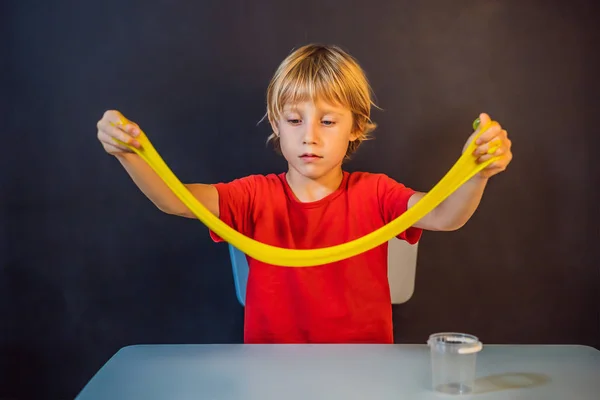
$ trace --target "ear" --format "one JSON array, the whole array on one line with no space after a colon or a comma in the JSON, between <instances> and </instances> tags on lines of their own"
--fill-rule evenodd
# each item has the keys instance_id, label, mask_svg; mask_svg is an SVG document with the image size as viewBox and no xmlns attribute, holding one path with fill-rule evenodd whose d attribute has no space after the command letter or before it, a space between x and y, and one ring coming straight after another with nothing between
<instances>
[{"instance_id":1,"label":"ear","mask_svg":"<svg viewBox=\"0 0 600 400\"><path fill-rule=\"evenodd\" d=\"M356 141L356 140L360 138L362 134L361 132L357 130L353 130L351 133L350 138L350 142Z\"/></svg>"}]
</instances>

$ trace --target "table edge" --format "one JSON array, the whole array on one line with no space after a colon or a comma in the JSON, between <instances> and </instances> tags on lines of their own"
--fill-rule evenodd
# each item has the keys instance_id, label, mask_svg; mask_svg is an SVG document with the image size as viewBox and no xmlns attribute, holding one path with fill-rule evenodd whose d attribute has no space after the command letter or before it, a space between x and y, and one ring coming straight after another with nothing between
<instances>
[{"instance_id":1,"label":"table edge","mask_svg":"<svg viewBox=\"0 0 600 400\"><path fill-rule=\"evenodd\" d=\"M387 347L426 348L428 344L408 343L380 344L360 344L344 343L328 344L322 343L298 344L256 344L234 343L173 343L145 344L144 343L127 345L122 347L109 358L106 362L123 352L127 352L138 348L159 347L183 347L187 346L202 347L282 347L298 347L302 346L321 347L330 347L334 346L347 347ZM544 347L548 348L552 347L575 348L579 348L588 351L600 353L600 349L594 347L590 345L578 344L501 344L492 343L490 344L484 344L482 348L522 347L536 347L540 348Z\"/></svg>"}]
</instances>

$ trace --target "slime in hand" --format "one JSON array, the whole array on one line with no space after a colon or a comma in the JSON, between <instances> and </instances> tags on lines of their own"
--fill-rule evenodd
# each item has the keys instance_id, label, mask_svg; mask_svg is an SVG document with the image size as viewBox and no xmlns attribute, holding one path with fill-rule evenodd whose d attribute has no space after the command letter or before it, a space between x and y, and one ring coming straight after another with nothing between
<instances>
[{"instance_id":1,"label":"slime in hand","mask_svg":"<svg viewBox=\"0 0 600 400\"><path fill-rule=\"evenodd\" d=\"M217 235L252 258L270 264L285 267L310 267L339 261L367 251L384 243L405 231L421 219L449 196L463 184L491 163L495 161L496 157L481 163L476 162L477 158L473 153L476 147L475 142L478 136L490 127L491 123L482 128L464 151L462 155L447 173L423 198L396 219L369 234L349 242L329 247L313 249L289 249L268 245L243 235L226 224L213 214L196 199L171 171L143 132L136 138L140 143L141 149L115 139L116 142L129 148L140 156L159 176L182 202L190 209L195 216ZM472 125L475 131L478 127L480 122L477 118ZM493 154L495 147L487 152Z\"/></svg>"}]
</instances>

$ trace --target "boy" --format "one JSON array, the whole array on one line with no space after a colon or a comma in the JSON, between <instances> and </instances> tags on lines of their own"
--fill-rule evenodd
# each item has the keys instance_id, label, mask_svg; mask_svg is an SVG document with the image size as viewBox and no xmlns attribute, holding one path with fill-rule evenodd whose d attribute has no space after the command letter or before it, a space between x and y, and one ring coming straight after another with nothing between
<instances>
[{"instance_id":1,"label":"boy","mask_svg":"<svg viewBox=\"0 0 600 400\"><path fill-rule=\"evenodd\" d=\"M370 118L371 97L369 84L359 64L349 55L335 46L307 45L291 53L278 68L267 89L267 116L273 131L269 139L288 162L287 173L249 176L227 183L186 185L196 198L215 215L236 230L259 241L279 247L303 249L331 246L355 239L371 232L395 219L425 195L408 188L384 175L358 172L350 174L342 169L342 165L376 127ZM245 343L393 343L391 303L387 275L387 243L354 257L330 264L308 268L289 268L270 265L251 259L247 290L244 336ZM488 179L506 168L512 158L510 141L505 130L495 124L478 139L479 146L476 151L480 161L500 155L500 159L466 183L423 219L398 237L411 243L417 243L423 230L451 231L464 225L478 206ZM114 142L113 137L137 147L138 125L126 120L118 111L107 111L98 124L98 137L107 152L115 156L146 196L162 211L174 215L195 218L151 169L134 153ZM481 127L490 121L486 114L481 114ZM489 147L500 144L495 154L487 154ZM214 241L222 240L211 232Z\"/></svg>"}]
</instances>

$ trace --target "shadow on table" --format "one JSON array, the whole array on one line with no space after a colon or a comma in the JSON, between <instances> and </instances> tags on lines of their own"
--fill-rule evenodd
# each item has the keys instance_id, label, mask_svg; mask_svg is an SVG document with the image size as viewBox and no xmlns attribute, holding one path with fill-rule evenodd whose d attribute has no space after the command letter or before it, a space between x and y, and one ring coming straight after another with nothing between
<instances>
[{"instance_id":1,"label":"shadow on table","mask_svg":"<svg viewBox=\"0 0 600 400\"><path fill-rule=\"evenodd\" d=\"M550 377L544 374L528 373L506 373L488 376L476 379L473 394L480 394L512 389L528 389L544 385L551 381Z\"/></svg>"}]
</instances>

